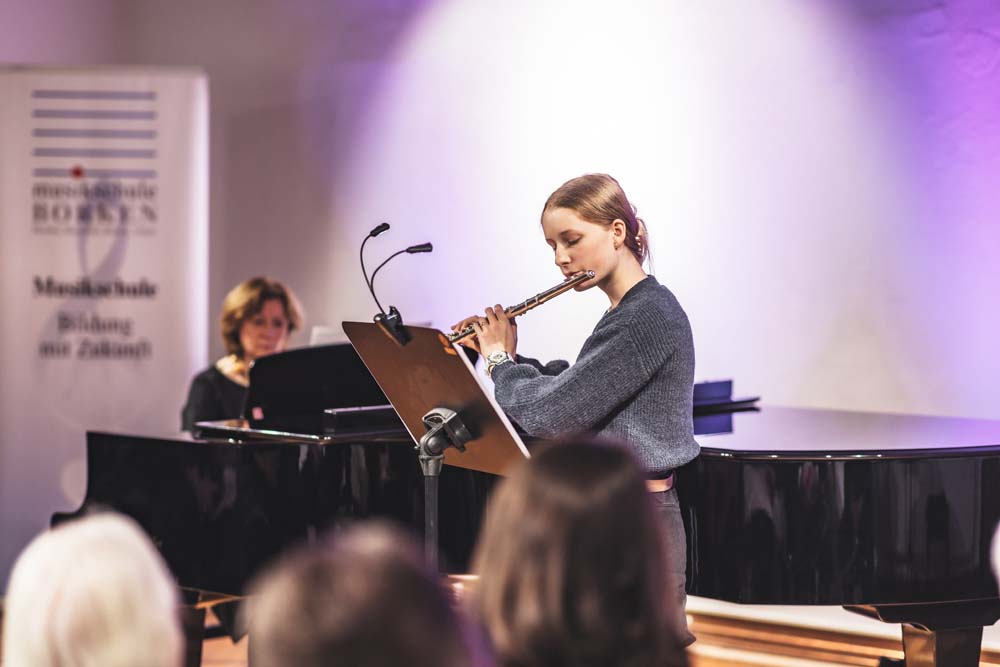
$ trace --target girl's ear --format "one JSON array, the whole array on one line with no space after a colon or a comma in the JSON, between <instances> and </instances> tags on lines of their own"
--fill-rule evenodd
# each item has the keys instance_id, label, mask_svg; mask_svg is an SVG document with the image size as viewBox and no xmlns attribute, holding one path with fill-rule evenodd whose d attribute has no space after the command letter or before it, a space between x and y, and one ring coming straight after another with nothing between
<instances>
[{"instance_id":1,"label":"girl's ear","mask_svg":"<svg viewBox=\"0 0 1000 667\"><path fill-rule=\"evenodd\" d=\"M627 234L627 224L621 219L614 219L611 224L611 228L616 249L617 248L624 244Z\"/></svg>"}]
</instances>

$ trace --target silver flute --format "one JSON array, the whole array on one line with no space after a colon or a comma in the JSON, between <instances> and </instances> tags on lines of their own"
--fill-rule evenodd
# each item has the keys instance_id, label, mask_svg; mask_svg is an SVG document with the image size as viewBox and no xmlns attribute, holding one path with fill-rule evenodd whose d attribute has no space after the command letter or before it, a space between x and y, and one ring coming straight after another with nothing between
<instances>
[{"instance_id":1,"label":"silver flute","mask_svg":"<svg viewBox=\"0 0 1000 667\"><path fill-rule=\"evenodd\" d=\"M532 309L573 288L579 284L594 277L596 272L590 270L586 270L573 275L554 287L537 294L518 304L504 309L504 313L510 318L518 316ZM474 328L471 324L459 332L452 333L447 335L448 340L453 343L458 343L476 334Z\"/></svg>"}]
</instances>

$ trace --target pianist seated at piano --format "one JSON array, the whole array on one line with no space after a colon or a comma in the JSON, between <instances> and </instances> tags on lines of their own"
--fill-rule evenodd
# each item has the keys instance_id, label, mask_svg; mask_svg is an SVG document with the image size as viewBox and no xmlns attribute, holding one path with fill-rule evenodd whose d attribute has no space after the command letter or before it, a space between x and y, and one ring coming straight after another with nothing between
<instances>
[{"instance_id":1,"label":"pianist seated at piano","mask_svg":"<svg viewBox=\"0 0 1000 667\"><path fill-rule=\"evenodd\" d=\"M0 665L11 667L181 667L184 645L179 613L180 601L175 584L162 558L145 533L132 519L114 513L100 513L77 519L37 536L21 553L12 570L5 603Z\"/></svg>"},{"instance_id":2,"label":"pianist seated at piano","mask_svg":"<svg viewBox=\"0 0 1000 667\"><path fill-rule=\"evenodd\" d=\"M439 578L425 563L419 547L399 529L378 521L354 525L324 544L304 547L279 561L255 583L251 622L253 667L355 667L474 667L493 663L455 609Z\"/></svg>"},{"instance_id":3,"label":"pianist seated at piano","mask_svg":"<svg viewBox=\"0 0 1000 667\"><path fill-rule=\"evenodd\" d=\"M601 665L605 667L678 667L686 664L687 626L676 622L682 602L668 591L670 550L665 547L660 522L641 469L624 445L612 442L570 440L537 447L532 458L514 468L492 496L476 549L473 569L479 576L472 606L491 639L499 667L547 667L553 665Z\"/></svg>"},{"instance_id":4,"label":"pianist seated at piano","mask_svg":"<svg viewBox=\"0 0 1000 667\"><path fill-rule=\"evenodd\" d=\"M248 385L249 365L259 357L285 351L291 333L302 327L303 311L293 291L276 280L265 277L254 277L243 282L231 290L224 299L220 323L221 334L227 354L193 378L182 413L182 430L191 430L195 422L236 418L240 417Z\"/></svg>"}]
</instances>

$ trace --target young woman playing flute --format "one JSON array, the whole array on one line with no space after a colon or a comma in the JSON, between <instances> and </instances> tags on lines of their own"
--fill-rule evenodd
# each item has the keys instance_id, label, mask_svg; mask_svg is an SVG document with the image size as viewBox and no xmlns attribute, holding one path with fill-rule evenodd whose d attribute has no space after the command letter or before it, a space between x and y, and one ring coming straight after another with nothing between
<instances>
[{"instance_id":1,"label":"young woman playing flute","mask_svg":"<svg viewBox=\"0 0 1000 667\"><path fill-rule=\"evenodd\" d=\"M531 436L549 438L588 432L623 442L644 468L661 521L669 559L671 593L681 598L673 629L684 644L692 641L683 612L686 553L685 535L674 484L674 471L698 456L699 448L693 436L692 393L695 356L689 319L671 291L642 269L649 252L646 229L616 179L604 174L587 174L566 182L550 195L542 211L541 226L557 266L566 278L584 270L594 270L595 276L575 288L580 291L596 286L608 296L609 307L582 348L575 365L560 360L545 364L517 354L517 328L498 305L485 309L485 315L467 318L453 327L457 332L472 324L477 335L466 343L484 355L499 405Z\"/></svg>"}]
</instances>

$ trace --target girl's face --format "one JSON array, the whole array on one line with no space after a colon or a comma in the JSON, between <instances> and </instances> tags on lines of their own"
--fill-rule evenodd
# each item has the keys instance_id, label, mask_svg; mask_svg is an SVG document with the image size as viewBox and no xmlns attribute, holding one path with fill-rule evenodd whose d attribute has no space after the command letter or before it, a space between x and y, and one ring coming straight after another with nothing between
<instances>
[{"instance_id":1,"label":"girl's face","mask_svg":"<svg viewBox=\"0 0 1000 667\"><path fill-rule=\"evenodd\" d=\"M289 321L282 302L278 299L266 299L263 304L261 311L244 321L239 332L240 343L244 352L245 361L251 361L263 356L283 351L287 345L289 332Z\"/></svg>"},{"instance_id":2,"label":"girl's face","mask_svg":"<svg viewBox=\"0 0 1000 667\"><path fill-rule=\"evenodd\" d=\"M621 245L624 237L624 223L617 220L609 226L590 222L579 217L575 211L565 208L553 208L543 213L542 226L546 241L554 253L554 261L566 278L584 270L594 270L596 277L579 285L574 289L581 291L602 283L614 270L618 265L620 250L615 244Z\"/></svg>"}]
</instances>

